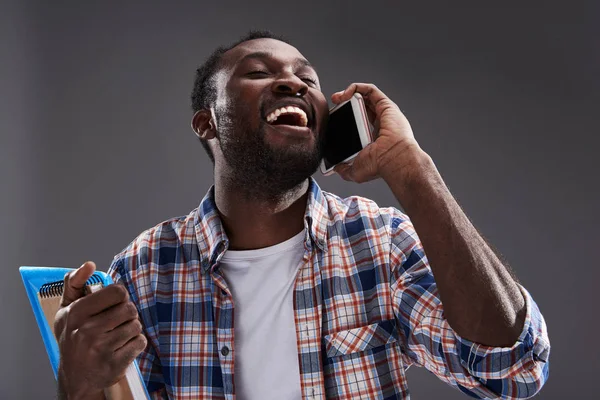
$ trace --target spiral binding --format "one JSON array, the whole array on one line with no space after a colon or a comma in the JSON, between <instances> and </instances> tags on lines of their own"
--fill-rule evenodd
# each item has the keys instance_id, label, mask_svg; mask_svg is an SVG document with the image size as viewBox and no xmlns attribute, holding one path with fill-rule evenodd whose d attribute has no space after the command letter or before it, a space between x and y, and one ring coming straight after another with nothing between
<instances>
[{"instance_id":1,"label":"spiral binding","mask_svg":"<svg viewBox=\"0 0 600 400\"><path fill-rule=\"evenodd\" d=\"M54 282L48 283L41 286L39 292L40 297L45 298L55 297L62 296L63 292L63 288L64 282L62 281L58 281Z\"/></svg>"},{"instance_id":2,"label":"spiral binding","mask_svg":"<svg viewBox=\"0 0 600 400\"><path fill-rule=\"evenodd\" d=\"M43 298L57 297L62 296L64 289L64 281L59 281L48 283L41 286L39 292L39 296ZM103 281L99 274L94 273L86 282L86 286L101 284Z\"/></svg>"},{"instance_id":3,"label":"spiral binding","mask_svg":"<svg viewBox=\"0 0 600 400\"><path fill-rule=\"evenodd\" d=\"M92 285L100 283L104 282L103 281L99 274L95 274L95 273L86 281L86 285Z\"/></svg>"}]
</instances>

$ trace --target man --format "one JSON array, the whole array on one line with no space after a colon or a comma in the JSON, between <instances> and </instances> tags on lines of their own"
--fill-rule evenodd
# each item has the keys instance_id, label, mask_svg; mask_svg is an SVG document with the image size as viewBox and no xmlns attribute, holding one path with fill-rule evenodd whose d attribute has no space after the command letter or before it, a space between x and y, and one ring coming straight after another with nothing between
<instances>
[{"instance_id":1,"label":"man","mask_svg":"<svg viewBox=\"0 0 600 400\"><path fill-rule=\"evenodd\" d=\"M412 364L423 366L451 385L476 398L527 398L538 392L547 378L550 346L544 321L529 293L519 285L469 221L447 189L431 158L420 148L400 108L374 85L355 83L331 96L333 103L343 102L356 92L363 94L377 139L359 154L352 164L335 168L344 179L359 182L382 178L405 209L406 215L394 208L382 208L360 196L344 199L322 191L310 177L318 168L328 107L314 69L297 49L267 33L254 32L228 48L218 49L198 71L192 99L194 111L192 126L214 162L214 186L190 215L168 220L144 232L116 256L109 273L120 283L80 299L81 287L96 267L90 261L65 278L66 289L56 328L61 350L60 387L66 398L103 398L102 389L122 378L125 368L136 356L149 391L154 398L299 399L408 399L405 371ZM297 116L273 121L274 117L288 112Z\"/></svg>"}]
</instances>

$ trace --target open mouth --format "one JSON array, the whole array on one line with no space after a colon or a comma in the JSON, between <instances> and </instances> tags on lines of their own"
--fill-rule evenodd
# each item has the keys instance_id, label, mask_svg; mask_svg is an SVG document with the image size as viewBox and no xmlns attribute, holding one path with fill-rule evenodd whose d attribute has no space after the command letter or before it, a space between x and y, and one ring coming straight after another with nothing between
<instances>
[{"instance_id":1,"label":"open mouth","mask_svg":"<svg viewBox=\"0 0 600 400\"><path fill-rule=\"evenodd\" d=\"M308 126L308 118L306 112L300 108L295 106L284 106L272 111L267 115L266 119L269 124L274 125L284 125L305 128Z\"/></svg>"}]
</instances>

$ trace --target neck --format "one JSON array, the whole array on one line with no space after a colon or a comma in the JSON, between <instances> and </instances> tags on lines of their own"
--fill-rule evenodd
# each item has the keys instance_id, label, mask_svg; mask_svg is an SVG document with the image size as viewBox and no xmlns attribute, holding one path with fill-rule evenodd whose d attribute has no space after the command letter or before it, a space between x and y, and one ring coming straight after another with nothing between
<instances>
[{"instance_id":1,"label":"neck","mask_svg":"<svg viewBox=\"0 0 600 400\"><path fill-rule=\"evenodd\" d=\"M304 227L304 216L307 204L309 183L308 179L286 192L275 195L265 192L263 197L256 188L250 192L242 189L240 185L228 184L226 180L215 179L215 202L229 240L229 249L234 250L247 250L268 247L284 241L299 233Z\"/></svg>"}]
</instances>

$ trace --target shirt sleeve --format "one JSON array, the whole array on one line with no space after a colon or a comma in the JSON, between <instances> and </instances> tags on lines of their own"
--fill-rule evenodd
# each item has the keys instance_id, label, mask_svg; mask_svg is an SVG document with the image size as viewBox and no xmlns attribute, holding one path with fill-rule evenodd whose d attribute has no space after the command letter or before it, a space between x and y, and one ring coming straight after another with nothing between
<instances>
[{"instance_id":1,"label":"shirt sleeve","mask_svg":"<svg viewBox=\"0 0 600 400\"><path fill-rule=\"evenodd\" d=\"M446 382L472 397L486 399L521 399L528 398L538 393L548 377L550 347L547 330L543 317L529 293L521 287L526 303L526 317L523 329L517 341L510 347L490 347L475 343L460 337L450 326L444 316L444 312L433 275L420 241L408 217L396 210L397 214L392 219L390 262L392 269L392 294L394 301L394 310L398 323L404 362L406 366L414 364L424 367Z\"/></svg>"},{"instance_id":2,"label":"shirt sleeve","mask_svg":"<svg viewBox=\"0 0 600 400\"><path fill-rule=\"evenodd\" d=\"M131 280L129 275L125 269L123 259L116 257L110 267L108 273L115 283L123 284L127 289L131 299L137 307L143 327L143 332L148 340L148 344L144 350L139 354L137 360L139 368L146 385L148 392L153 400L168 399L163 377L161 364L155 348L155 342L150 332L156 330L147 328L152 324L151 320L148 316L147 309L140 305L139 298L135 285Z\"/></svg>"}]
</instances>

